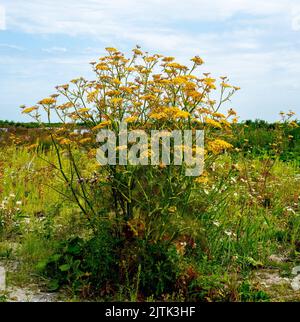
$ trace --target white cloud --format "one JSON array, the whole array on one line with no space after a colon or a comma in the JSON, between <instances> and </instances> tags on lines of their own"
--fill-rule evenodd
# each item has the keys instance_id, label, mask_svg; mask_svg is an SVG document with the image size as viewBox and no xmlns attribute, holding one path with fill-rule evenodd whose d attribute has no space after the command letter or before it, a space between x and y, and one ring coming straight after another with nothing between
<instances>
[{"instance_id":1,"label":"white cloud","mask_svg":"<svg viewBox=\"0 0 300 322\"><path fill-rule=\"evenodd\" d=\"M5 30L6 28L6 14L5 7L1 5L0 6L0 30Z\"/></svg>"},{"instance_id":2,"label":"white cloud","mask_svg":"<svg viewBox=\"0 0 300 322\"><path fill-rule=\"evenodd\" d=\"M292 29L295 31L300 31L300 5L296 5L298 6L294 6L292 10L292 23L291 21Z\"/></svg>"},{"instance_id":3,"label":"white cloud","mask_svg":"<svg viewBox=\"0 0 300 322\"><path fill-rule=\"evenodd\" d=\"M45 48L41 49L45 52L50 53L63 53L67 52L67 49L64 47L59 47L53 46L55 47Z\"/></svg>"},{"instance_id":4,"label":"white cloud","mask_svg":"<svg viewBox=\"0 0 300 322\"><path fill-rule=\"evenodd\" d=\"M24 49L23 47L17 45L4 43L0 43L0 48L3 47L1 48L5 48L21 51L25 50Z\"/></svg>"},{"instance_id":5,"label":"white cloud","mask_svg":"<svg viewBox=\"0 0 300 322\"><path fill-rule=\"evenodd\" d=\"M8 9L8 23L10 27L33 33L59 33L72 35L77 34L88 34L97 35L100 37L115 36L124 30L130 32L140 28L145 32L152 30L159 24L161 28L175 21L216 21L220 22L237 14L264 15L262 16L278 15L282 16L291 14L292 6L296 0L217 0L213 1L201 0L188 0L184 1L164 0L88 0L84 1L78 0L67 0L63 1L57 0L30 0L26 1L20 0L4 0Z\"/></svg>"}]
</instances>

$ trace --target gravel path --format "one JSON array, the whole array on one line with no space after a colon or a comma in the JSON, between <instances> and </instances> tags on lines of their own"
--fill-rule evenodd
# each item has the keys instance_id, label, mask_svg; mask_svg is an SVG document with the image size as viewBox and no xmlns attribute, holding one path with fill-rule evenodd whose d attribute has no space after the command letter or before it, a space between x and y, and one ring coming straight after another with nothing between
<instances>
[{"instance_id":1,"label":"gravel path","mask_svg":"<svg viewBox=\"0 0 300 322\"><path fill-rule=\"evenodd\" d=\"M23 287L11 286L7 285L6 276L9 268L4 264L0 262L0 296L4 297L6 302L54 302L59 301L58 294L56 293L50 293L42 292L37 285L34 284Z\"/></svg>"}]
</instances>

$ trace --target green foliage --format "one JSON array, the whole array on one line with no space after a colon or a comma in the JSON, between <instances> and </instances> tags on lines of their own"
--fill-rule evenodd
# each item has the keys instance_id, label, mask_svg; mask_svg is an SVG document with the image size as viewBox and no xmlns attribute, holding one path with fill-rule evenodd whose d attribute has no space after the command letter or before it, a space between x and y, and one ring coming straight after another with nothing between
<instances>
[{"instance_id":1,"label":"green foliage","mask_svg":"<svg viewBox=\"0 0 300 322\"><path fill-rule=\"evenodd\" d=\"M74 201L57 168L47 163L45 159L57 166L55 152L51 145L40 151L39 157L22 145L9 143L0 152L0 211L2 229L1 233L0 256L4 260L17 257L22 264L13 275L14 283L27 284L38 278L42 285L47 280L47 289L54 291L61 289L69 291L72 296L105 300L145 301L149 300L212 301L268 301L270 296L250 281L250 272L267 265L277 266L268 259L271 254L285 253L290 259L284 265L285 273L289 273L294 261L299 262L300 243L299 196L299 165L295 154L298 148L298 129L287 129L294 138L278 153L274 153L269 144L276 139L274 127L260 122L244 132L245 136L236 136L236 140L241 142L242 153L234 153L223 155L206 166L208 181L198 185L180 180L180 176L174 168L152 169L128 167L127 172L115 176L119 191L128 192L124 187L132 181L130 216L124 219L121 201L116 208L102 172L96 183L92 180L96 168L87 155L76 150L74 154L82 169L83 176L93 196L94 206L97 210L92 223L74 206ZM70 173L70 161L66 154L61 157L64 167ZM243 145L243 138L248 136L249 146ZM14 242L20 244L16 253L12 246ZM79 191L80 185L74 181L74 187ZM38 137L36 130L30 133ZM247 152L251 145L252 154Z\"/></svg>"},{"instance_id":2,"label":"green foliage","mask_svg":"<svg viewBox=\"0 0 300 322\"><path fill-rule=\"evenodd\" d=\"M52 255L49 258L45 259L37 264L36 268L38 271L45 272L46 276L51 276L52 279L48 285L49 291L53 291L57 290L60 286L67 283L71 283L74 288L76 288L77 284L81 277L83 273L80 269L80 266L82 258L82 249L83 241L79 238L74 238L60 244L58 248L60 252Z\"/></svg>"},{"instance_id":3,"label":"green foliage","mask_svg":"<svg viewBox=\"0 0 300 322\"><path fill-rule=\"evenodd\" d=\"M137 243L135 250L136 252L136 257L130 256L134 259L132 263L124 263L125 269L129 270L133 279L137 271L138 265L141 265L140 280L140 292L145 296L149 296L154 295L159 298L163 293L170 294L175 290L175 285L174 281L176 281L178 274L180 270L178 265L180 259L176 251L175 247L170 247L169 243L165 242L151 243L142 240Z\"/></svg>"},{"instance_id":4,"label":"green foliage","mask_svg":"<svg viewBox=\"0 0 300 322\"><path fill-rule=\"evenodd\" d=\"M162 293L169 293L174 291L176 278L179 270L177 266L179 258L175 248L170 247L168 243L148 243L143 240L133 241L131 246L124 240L118 240L108 226L104 230L105 223L98 232L90 239L84 240L78 237L71 238L60 243L57 248L55 253L39 262L36 267L37 270L46 276L51 278L48 286L50 291L54 291L65 285L69 285L74 293L79 292L84 293L88 285L89 291L95 294L106 294L109 285L112 289L117 289L120 285L136 283L135 282L138 275L139 281L138 291L145 296L155 295L159 297ZM125 243L126 247L121 246Z\"/></svg>"},{"instance_id":5,"label":"green foliage","mask_svg":"<svg viewBox=\"0 0 300 322\"><path fill-rule=\"evenodd\" d=\"M240 298L241 296L241 301L246 302L268 302L270 299L270 297L262 290L257 289L252 286L251 285L248 281L243 281L239 288Z\"/></svg>"},{"instance_id":6,"label":"green foliage","mask_svg":"<svg viewBox=\"0 0 300 322\"><path fill-rule=\"evenodd\" d=\"M253 121L249 120L244 122L244 124L238 124L234 126L234 131L238 132L233 141L234 146L240 149L249 156L254 157L263 157L267 155L274 156L274 153L279 156L282 161L295 161L300 162L300 127L293 127L286 123L270 123L260 120Z\"/></svg>"},{"instance_id":7,"label":"green foliage","mask_svg":"<svg viewBox=\"0 0 300 322\"><path fill-rule=\"evenodd\" d=\"M7 302L7 296L5 295L0 295L0 303L3 302Z\"/></svg>"}]
</instances>

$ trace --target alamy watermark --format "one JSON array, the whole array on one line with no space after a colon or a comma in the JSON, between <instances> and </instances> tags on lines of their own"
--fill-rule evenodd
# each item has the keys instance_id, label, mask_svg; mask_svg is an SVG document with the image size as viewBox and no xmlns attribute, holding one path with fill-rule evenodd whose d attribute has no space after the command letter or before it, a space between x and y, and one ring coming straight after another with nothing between
<instances>
[{"instance_id":1,"label":"alamy watermark","mask_svg":"<svg viewBox=\"0 0 300 322\"><path fill-rule=\"evenodd\" d=\"M203 173L204 163L204 130L182 130L165 131L151 130L149 135L143 130L127 130L127 123L120 123L119 132L117 135L113 131L106 129L101 129L97 136L97 142L103 144L98 148L96 156L98 161L101 165L154 165L152 166L161 165L168 166L172 164L177 166L186 165L185 176L199 176Z\"/></svg>"}]
</instances>

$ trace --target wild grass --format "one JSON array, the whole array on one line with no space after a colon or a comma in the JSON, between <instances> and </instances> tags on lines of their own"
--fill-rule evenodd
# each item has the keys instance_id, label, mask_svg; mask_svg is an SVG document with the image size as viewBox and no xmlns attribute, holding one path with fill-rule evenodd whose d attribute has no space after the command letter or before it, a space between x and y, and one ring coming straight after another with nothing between
<instances>
[{"instance_id":1,"label":"wild grass","mask_svg":"<svg viewBox=\"0 0 300 322\"><path fill-rule=\"evenodd\" d=\"M191 300L245 300L245 285L252 271L270 265L277 266L268 259L271 254L287 255L289 259L288 267L299 262L300 242L299 190L300 172L296 161L285 162L278 159L270 161L266 159L238 157L229 154L221 156L213 166L213 181L205 185L203 191L195 190L193 207L180 217L174 216L170 224L181 232L174 240L174 260L178 266L174 276L178 285L177 292L159 296L165 300L178 300L187 298ZM29 151L25 148L11 145L0 151L1 192L0 196L1 235L0 255L2 259L13 258L21 262L19 270L10 276L10 283L22 285L45 277L41 269L41 263L45 263L61 248L61 242L80 236L84 240L90 240L90 231L86 227L86 219L68 198L68 193L63 185L56 169L49 165L44 159L56 161L54 152L51 148L37 157L33 151ZM130 274L135 262L129 252L125 269L129 273L124 278L124 284L117 289L109 285L102 286L113 290L104 290L96 295L90 295L88 285L80 286L82 295L119 300L148 300L151 290L144 299L139 292L140 274L148 274L140 263L134 275ZM94 165L87 157L82 155L88 172ZM91 244L105 252L105 241ZM75 284L69 289L72 296L78 293ZM94 265L106 265L94 256ZM163 275L168 267L160 267L159 274ZM159 287L159 280L152 280ZM259 291L249 290L251 294ZM103 238L108 239L104 232ZM108 251L107 256L112 256Z\"/></svg>"}]
</instances>

